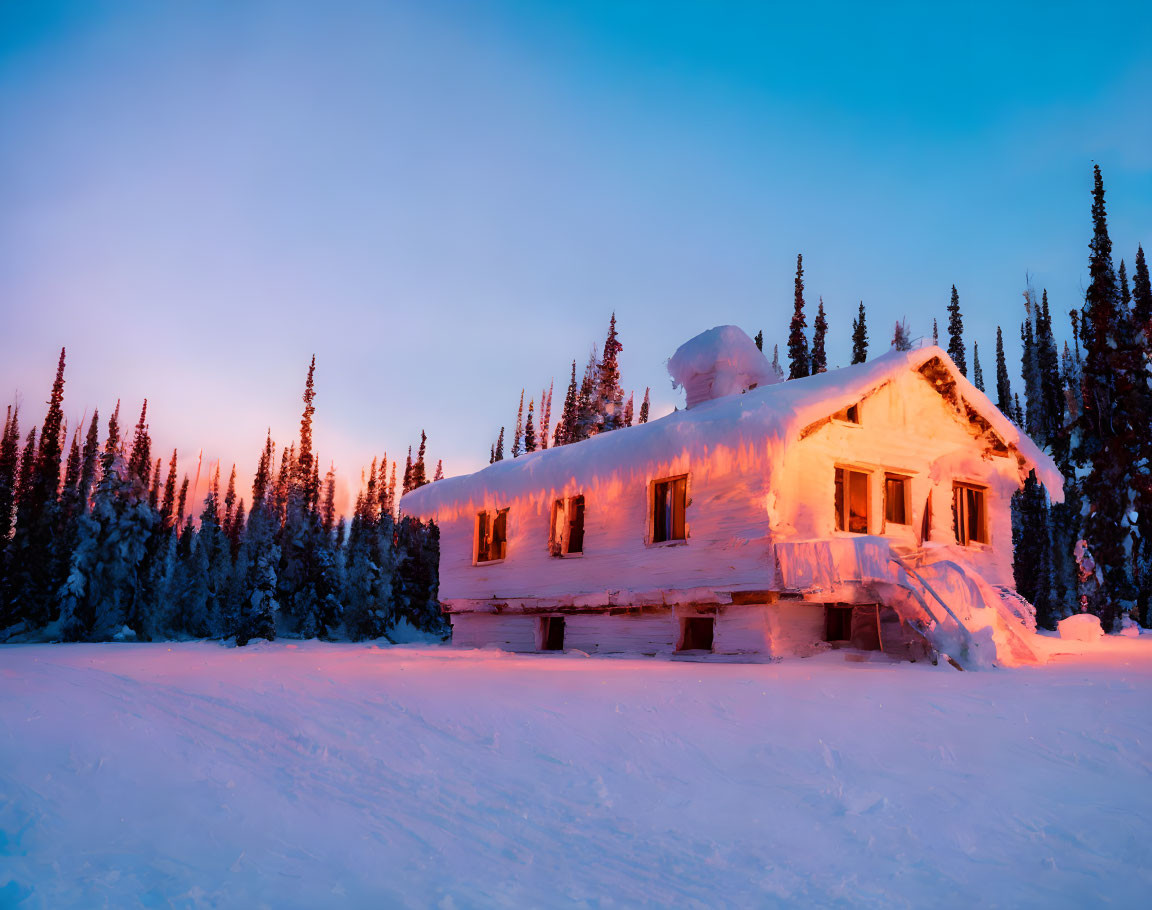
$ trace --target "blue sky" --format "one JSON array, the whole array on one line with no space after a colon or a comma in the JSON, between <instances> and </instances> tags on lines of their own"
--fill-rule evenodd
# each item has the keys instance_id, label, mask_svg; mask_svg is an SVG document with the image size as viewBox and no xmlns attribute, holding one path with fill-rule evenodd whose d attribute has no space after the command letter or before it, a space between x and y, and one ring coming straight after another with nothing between
<instances>
[{"instance_id":1,"label":"blue sky","mask_svg":"<svg viewBox=\"0 0 1152 910\"><path fill-rule=\"evenodd\" d=\"M804 252L810 305L826 300L832 364L847 362L851 316L864 299L877 352L903 315L916 335L929 333L957 284L968 330L990 372L996 325L1002 323L1014 361L1027 273L1061 313L1081 303L1086 271L1092 161L1104 168L1117 259L1152 241L1152 13L1148 4L914 4L452 3L0 3L0 384L39 419L60 344L69 346L69 414L150 398L155 444L252 468L267 425L283 443L295 434L306 361L317 354L317 444L353 487L373 453L401 454L423 427L450 474L480 466L501 424L512 424L521 387L565 382L572 357L582 364L615 310L621 331L623 381L666 411L679 402L662 364L682 340L728 321L784 342L796 252Z\"/></svg>"}]
</instances>

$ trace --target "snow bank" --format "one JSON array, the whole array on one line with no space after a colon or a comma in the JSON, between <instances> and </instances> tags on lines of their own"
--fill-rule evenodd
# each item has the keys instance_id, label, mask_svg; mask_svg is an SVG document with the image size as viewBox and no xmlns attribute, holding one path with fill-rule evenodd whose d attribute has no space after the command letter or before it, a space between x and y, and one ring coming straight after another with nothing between
<instances>
[{"instance_id":1,"label":"snow bank","mask_svg":"<svg viewBox=\"0 0 1152 910\"><path fill-rule=\"evenodd\" d=\"M1103 637L1104 633L1099 618L1092 614L1074 614L1062 620L1057 623L1057 629L1061 638L1073 641L1092 641Z\"/></svg>"},{"instance_id":2,"label":"snow bank","mask_svg":"<svg viewBox=\"0 0 1152 910\"><path fill-rule=\"evenodd\" d=\"M275 642L238 650L211 644L6 646L0 651L0 907L322 907L933 906L1145 906L1152 886L1152 790L1147 785L1152 637L1052 645L1085 652L1040 668L977 675L924 664L847 663L842 653L767 665L516 656L492 652Z\"/></svg>"},{"instance_id":3,"label":"snow bank","mask_svg":"<svg viewBox=\"0 0 1152 910\"><path fill-rule=\"evenodd\" d=\"M667 367L675 388L684 387L686 395L686 405L689 409L702 402L746 391L750 389L776 383L780 381L768 360L744 331L735 326L725 325L710 329L685 342L668 361Z\"/></svg>"}]
</instances>

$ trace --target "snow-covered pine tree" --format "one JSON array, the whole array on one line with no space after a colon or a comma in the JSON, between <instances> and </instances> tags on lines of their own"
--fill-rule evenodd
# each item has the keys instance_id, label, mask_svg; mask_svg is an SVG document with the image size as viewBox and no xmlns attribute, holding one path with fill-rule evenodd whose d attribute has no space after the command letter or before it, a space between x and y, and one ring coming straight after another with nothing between
<instances>
[{"instance_id":1,"label":"snow-covered pine tree","mask_svg":"<svg viewBox=\"0 0 1152 910\"><path fill-rule=\"evenodd\" d=\"M236 467L233 463L223 502L224 507L221 524L223 533L231 542L233 538L233 524L236 500L235 482L236 478Z\"/></svg>"},{"instance_id":2,"label":"snow-covered pine tree","mask_svg":"<svg viewBox=\"0 0 1152 910\"><path fill-rule=\"evenodd\" d=\"M1132 290L1133 305L1132 310L1132 319L1134 326L1143 333L1150 346L1152 346L1152 284L1142 245L1139 245L1136 256Z\"/></svg>"},{"instance_id":3,"label":"snow-covered pine tree","mask_svg":"<svg viewBox=\"0 0 1152 910\"><path fill-rule=\"evenodd\" d=\"M100 466L99 423L99 412L97 408L93 413L86 436L81 456L81 472L77 488L78 492L78 498L83 507L87 508Z\"/></svg>"},{"instance_id":4,"label":"snow-covered pine tree","mask_svg":"<svg viewBox=\"0 0 1152 910\"><path fill-rule=\"evenodd\" d=\"M892 348L897 351L908 351L912 348L906 321L900 320L895 323L894 328L894 332L891 344Z\"/></svg>"},{"instance_id":5,"label":"snow-covered pine tree","mask_svg":"<svg viewBox=\"0 0 1152 910\"><path fill-rule=\"evenodd\" d=\"M411 446L409 446L403 478L402 495L405 495L412 490L412 465L413 467Z\"/></svg>"},{"instance_id":6,"label":"snow-covered pine tree","mask_svg":"<svg viewBox=\"0 0 1152 910\"><path fill-rule=\"evenodd\" d=\"M932 331L933 345L938 346L939 342L938 322L936 318L933 318L933 327Z\"/></svg>"},{"instance_id":7,"label":"snow-covered pine tree","mask_svg":"<svg viewBox=\"0 0 1152 910\"><path fill-rule=\"evenodd\" d=\"M1064 426L1064 394L1061 386L1059 357L1053 332L1047 293L1044 288L1040 307L1037 317L1035 341L1037 348L1037 357L1040 376L1040 390L1045 403L1044 414L1046 422L1039 439L1042 445L1054 445Z\"/></svg>"},{"instance_id":8,"label":"snow-covered pine tree","mask_svg":"<svg viewBox=\"0 0 1152 910\"><path fill-rule=\"evenodd\" d=\"M551 413L553 389L553 381L550 382L546 397L542 393L542 416L540 438L540 449L547 449L549 445L549 437L551 422Z\"/></svg>"},{"instance_id":9,"label":"snow-covered pine tree","mask_svg":"<svg viewBox=\"0 0 1152 910\"><path fill-rule=\"evenodd\" d=\"M824 308L822 295L819 299L818 309L814 324L810 366L812 375L827 372L826 337L828 326Z\"/></svg>"},{"instance_id":10,"label":"snow-covered pine tree","mask_svg":"<svg viewBox=\"0 0 1152 910\"><path fill-rule=\"evenodd\" d=\"M948 307L949 317L948 326L949 340L947 352L960 370L963 375L967 376L967 367L965 349L963 338L963 322L960 308L958 292L954 284L951 290L951 299Z\"/></svg>"},{"instance_id":11,"label":"snow-covered pine tree","mask_svg":"<svg viewBox=\"0 0 1152 910\"><path fill-rule=\"evenodd\" d=\"M573 436L577 416L578 396L578 388L575 375L577 362L573 360L571 366L571 377L566 393L561 414L554 431L553 446L559 446L574 441Z\"/></svg>"},{"instance_id":12,"label":"snow-covered pine tree","mask_svg":"<svg viewBox=\"0 0 1152 910\"><path fill-rule=\"evenodd\" d=\"M497 440L494 446L494 453L493 457L495 462L503 460L504 456L504 437L505 427L501 426Z\"/></svg>"},{"instance_id":13,"label":"snow-covered pine tree","mask_svg":"<svg viewBox=\"0 0 1152 910\"><path fill-rule=\"evenodd\" d=\"M592 348L577 397L575 422L569 435L569 442L575 442L588 438L595 433L599 415L597 409L597 388L600 366L595 348Z\"/></svg>"},{"instance_id":14,"label":"snow-covered pine tree","mask_svg":"<svg viewBox=\"0 0 1152 910\"><path fill-rule=\"evenodd\" d=\"M754 341L757 347L757 349L763 352L763 334L762 330L758 330L754 338Z\"/></svg>"},{"instance_id":15,"label":"snow-covered pine tree","mask_svg":"<svg viewBox=\"0 0 1152 910\"><path fill-rule=\"evenodd\" d=\"M997 330L996 350L997 406L1004 415L1012 419L1014 415L1013 398L1003 344L1002 329L998 325Z\"/></svg>"},{"instance_id":16,"label":"snow-covered pine tree","mask_svg":"<svg viewBox=\"0 0 1152 910\"><path fill-rule=\"evenodd\" d=\"M535 426L534 425L534 399L529 402L528 411L524 431L524 449L525 453L533 452L537 449Z\"/></svg>"},{"instance_id":17,"label":"snow-covered pine tree","mask_svg":"<svg viewBox=\"0 0 1152 910\"><path fill-rule=\"evenodd\" d=\"M1026 480L1023 490L1014 495L1012 503L1014 548L1013 555L1013 570L1017 591L1036 607L1037 624L1051 630L1061 617L1059 607L1053 596L1052 545L1047 497L1033 470Z\"/></svg>"},{"instance_id":18,"label":"snow-covered pine tree","mask_svg":"<svg viewBox=\"0 0 1152 910\"><path fill-rule=\"evenodd\" d=\"M427 438L426 433L422 429L420 443L418 447L417 458L412 467L410 489L414 490L428 483L425 463Z\"/></svg>"},{"instance_id":19,"label":"snow-covered pine tree","mask_svg":"<svg viewBox=\"0 0 1152 910\"><path fill-rule=\"evenodd\" d=\"M630 392L624 407L623 424L626 428L633 425L634 417L634 392Z\"/></svg>"},{"instance_id":20,"label":"snow-covered pine tree","mask_svg":"<svg viewBox=\"0 0 1152 910\"><path fill-rule=\"evenodd\" d=\"M128 464L129 475L137 480L147 489L152 466L151 459L151 443L148 431L147 416L147 398L143 403L141 413L135 429Z\"/></svg>"},{"instance_id":21,"label":"snow-covered pine tree","mask_svg":"<svg viewBox=\"0 0 1152 910\"><path fill-rule=\"evenodd\" d=\"M326 536L331 537L334 531L337 518L335 502L335 487L336 481L334 465L330 464L324 483L321 513L322 527ZM384 476L384 465L386 461L386 456L380 470L380 479L378 487L382 504L387 494L383 488Z\"/></svg>"},{"instance_id":22,"label":"snow-covered pine tree","mask_svg":"<svg viewBox=\"0 0 1152 910\"><path fill-rule=\"evenodd\" d=\"M853 320L852 347L851 364L863 363L867 360L868 346L868 335L866 321L865 306L860 300L857 317Z\"/></svg>"},{"instance_id":23,"label":"snow-covered pine tree","mask_svg":"<svg viewBox=\"0 0 1152 910\"><path fill-rule=\"evenodd\" d=\"M438 459L436 469L433 478L433 482L438 481L444 479L444 474L442 462L442 459Z\"/></svg>"},{"instance_id":24,"label":"snow-covered pine tree","mask_svg":"<svg viewBox=\"0 0 1152 910\"><path fill-rule=\"evenodd\" d=\"M984 392L985 390L983 373L978 354L978 344L974 341L973 348L973 383L979 391Z\"/></svg>"},{"instance_id":25,"label":"snow-covered pine tree","mask_svg":"<svg viewBox=\"0 0 1152 910\"><path fill-rule=\"evenodd\" d=\"M1119 312L1122 319L1127 320L1129 316L1131 304L1131 294L1127 274L1125 261L1121 258L1117 272L1117 279L1119 294Z\"/></svg>"},{"instance_id":26,"label":"snow-covered pine tree","mask_svg":"<svg viewBox=\"0 0 1152 910\"><path fill-rule=\"evenodd\" d=\"M1033 289L1029 286L1024 293L1026 314L1025 320L1021 325L1021 375L1024 387L1024 430L1035 439L1041 439L1042 427L1046 426L1045 403L1042 396L1039 363L1033 328L1033 322L1036 305Z\"/></svg>"},{"instance_id":27,"label":"snow-covered pine tree","mask_svg":"<svg viewBox=\"0 0 1152 910\"><path fill-rule=\"evenodd\" d=\"M1072 455L1078 464L1091 467L1079 484L1084 501L1082 509L1082 537L1099 573L1084 578L1080 589L1090 611L1100 616L1106 629L1114 628L1121 614L1136 605L1137 585L1132 553L1138 549L1138 513L1141 487L1147 483L1148 457L1141 457L1149 448L1147 385L1140 351L1120 309L1120 296L1111 256L1102 177L1098 165L1094 167L1093 226L1089 267L1091 280L1085 296L1083 328L1087 343L1082 377L1083 407Z\"/></svg>"},{"instance_id":28,"label":"snow-covered pine tree","mask_svg":"<svg viewBox=\"0 0 1152 910\"><path fill-rule=\"evenodd\" d=\"M8 406L3 436L0 439L0 582L2 578L4 553L8 545L13 525L15 497L19 465L19 407ZM4 611L0 608L0 619Z\"/></svg>"},{"instance_id":29,"label":"snow-covered pine tree","mask_svg":"<svg viewBox=\"0 0 1152 910\"><path fill-rule=\"evenodd\" d=\"M771 367L778 381L784 381L784 373L779 360L779 356L778 345L774 345L773 350L773 358L771 362Z\"/></svg>"},{"instance_id":30,"label":"snow-covered pine tree","mask_svg":"<svg viewBox=\"0 0 1152 910\"><path fill-rule=\"evenodd\" d=\"M642 401L639 413L638 423L643 424L648 422L650 411L650 388L646 386L644 397Z\"/></svg>"},{"instance_id":31,"label":"snow-covered pine tree","mask_svg":"<svg viewBox=\"0 0 1152 910\"><path fill-rule=\"evenodd\" d=\"M808 342L804 330L807 324L805 313L804 288L802 254L798 254L796 274L794 281L794 310L790 321L788 343L789 364L789 379L803 378L810 375L810 363Z\"/></svg>"},{"instance_id":32,"label":"snow-covered pine tree","mask_svg":"<svg viewBox=\"0 0 1152 910\"><path fill-rule=\"evenodd\" d=\"M511 454L513 458L517 458L523 451L523 427L524 405L524 389L522 389L519 405Z\"/></svg>"},{"instance_id":33,"label":"snow-covered pine tree","mask_svg":"<svg viewBox=\"0 0 1152 910\"><path fill-rule=\"evenodd\" d=\"M622 348L617 336L615 313L613 312L599 365L596 389L596 399L594 423L592 430L593 434L614 430L623 425L623 392L620 382L618 355Z\"/></svg>"}]
</instances>

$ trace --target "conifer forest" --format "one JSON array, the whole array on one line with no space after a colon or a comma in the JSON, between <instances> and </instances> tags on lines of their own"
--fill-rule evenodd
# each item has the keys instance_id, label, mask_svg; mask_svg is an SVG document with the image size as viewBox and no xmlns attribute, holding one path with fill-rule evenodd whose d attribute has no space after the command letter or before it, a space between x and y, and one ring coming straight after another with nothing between
<instances>
[{"instance_id":1,"label":"conifer forest","mask_svg":"<svg viewBox=\"0 0 1152 910\"><path fill-rule=\"evenodd\" d=\"M179 452L154 452L145 400L133 426L116 401L105 415L93 413L86 426L65 427L66 350L61 351L45 414L9 404L0 445L0 640L145 641L207 637L236 643L281 637L365 640L387 636L403 623L426 634L448 636L437 598L438 529L403 514L401 495L444 476L440 462L429 476L425 434L398 474L397 462L381 456L366 473L351 516L336 514L334 471L322 475L313 444L315 358L308 368L298 437L285 444L267 437L254 478L213 472L203 502L190 502L188 466ZM1074 612L1092 612L1109 630L1127 616L1149 626L1152 585L1152 285L1144 251L1137 245L1130 260L1114 251L1108 228L1103 177L1095 167L1087 284L1083 299L1050 302L1047 290L1024 286L1019 313L1020 364L1009 362L1003 337L1017 325L1001 325L996 330L994 371L986 384L979 339L965 339L961 291L954 285L940 294L939 316L913 329L903 319L882 333L884 348L939 343L965 375L1055 460L1065 478L1066 502L1054 504L1033 474L1013 501L1014 570L1018 591L1036 607L1038 623L1047 628ZM625 395L620 383L620 341L614 313L603 345L592 348L581 376L575 359L565 371L568 382L554 412L552 380L521 392L514 421L495 429L487 456L492 463L648 421L651 389ZM769 328L769 337L786 337L786 365L776 344L769 356L779 376L794 380L828 370L827 335L851 316L851 364L867 361L870 329L863 300L831 318L820 298L809 335L802 254L797 256L790 321ZM764 349L763 326L755 342Z\"/></svg>"}]
</instances>

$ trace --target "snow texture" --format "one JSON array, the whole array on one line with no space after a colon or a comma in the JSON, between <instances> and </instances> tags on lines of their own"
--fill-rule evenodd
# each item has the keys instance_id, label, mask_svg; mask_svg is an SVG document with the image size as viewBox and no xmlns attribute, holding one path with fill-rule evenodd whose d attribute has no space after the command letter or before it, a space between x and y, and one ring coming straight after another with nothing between
<instances>
[{"instance_id":1,"label":"snow texture","mask_svg":"<svg viewBox=\"0 0 1152 910\"><path fill-rule=\"evenodd\" d=\"M1044 637L1052 661L1045 667L972 674L938 666L849 661L843 652L771 664L718 664L354 645L262 643L238 651L210 643L7 646L0 651L0 906L68 908L108 906L251 907L891 906L1145 906L1152 884L1152 806L1147 745L1152 739L1152 635L1084 643Z\"/></svg>"},{"instance_id":2,"label":"snow texture","mask_svg":"<svg viewBox=\"0 0 1152 910\"><path fill-rule=\"evenodd\" d=\"M1057 623L1058 632L1061 638L1066 640L1087 642L1100 639L1104 633L1099 618L1092 614L1083 613L1070 616Z\"/></svg>"},{"instance_id":3,"label":"snow texture","mask_svg":"<svg viewBox=\"0 0 1152 910\"><path fill-rule=\"evenodd\" d=\"M685 342L668 361L667 367L675 388L684 387L687 408L691 408L703 402L776 383L781 381L770 363L748 335L736 326L726 325L710 329Z\"/></svg>"}]
</instances>

